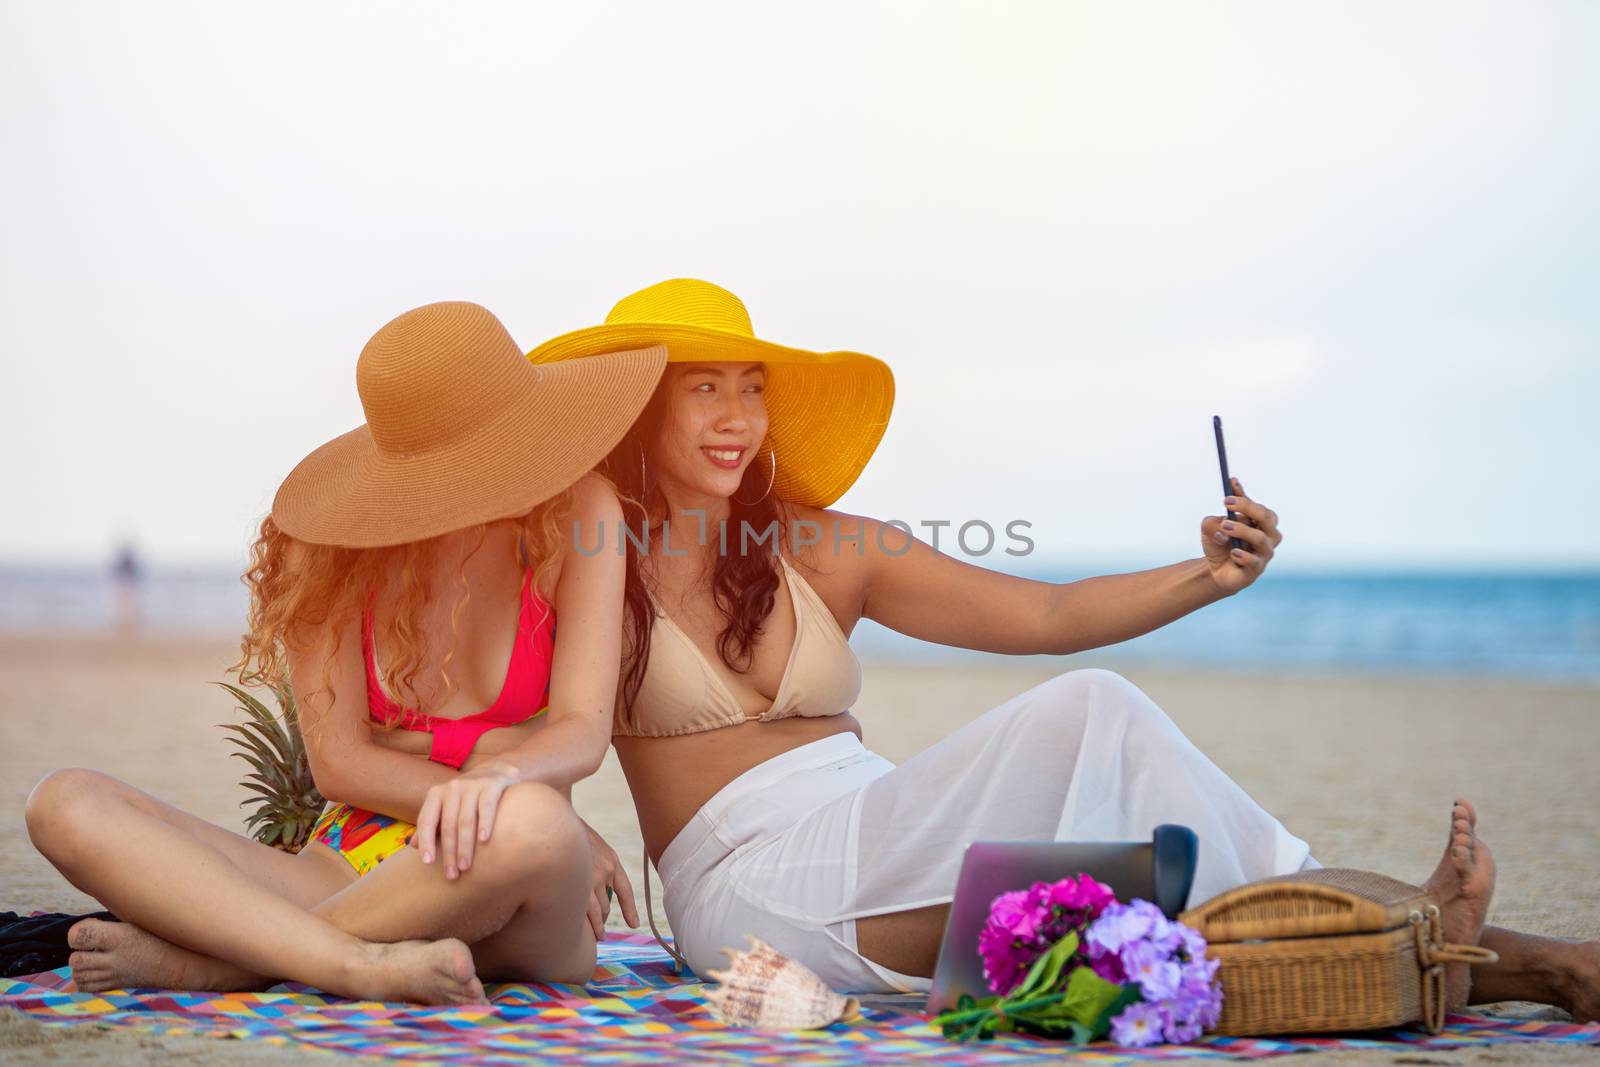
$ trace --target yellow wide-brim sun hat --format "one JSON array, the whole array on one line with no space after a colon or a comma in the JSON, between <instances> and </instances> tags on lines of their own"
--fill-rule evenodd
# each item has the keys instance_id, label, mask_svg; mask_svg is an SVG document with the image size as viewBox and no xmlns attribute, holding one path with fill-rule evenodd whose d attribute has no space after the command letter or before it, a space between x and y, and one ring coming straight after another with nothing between
<instances>
[{"instance_id":1,"label":"yellow wide-brim sun hat","mask_svg":"<svg viewBox=\"0 0 1600 1067\"><path fill-rule=\"evenodd\" d=\"M782 499L819 508L831 505L858 479L887 428L894 401L894 377L885 362L868 355L849 351L811 352L756 338L744 303L730 291L698 279L669 279L636 292L618 301L601 325L565 333L534 348L527 356L533 364L546 364L665 344L669 362L760 362L766 366L765 400L769 418L768 442L778 455L772 493Z\"/></svg>"}]
</instances>

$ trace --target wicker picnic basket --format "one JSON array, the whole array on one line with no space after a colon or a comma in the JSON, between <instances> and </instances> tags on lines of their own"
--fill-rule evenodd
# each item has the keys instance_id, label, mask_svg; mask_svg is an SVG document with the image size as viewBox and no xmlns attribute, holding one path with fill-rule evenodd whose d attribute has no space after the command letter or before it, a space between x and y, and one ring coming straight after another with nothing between
<instances>
[{"instance_id":1,"label":"wicker picnic basket","mask_svg":"<svg viewBox=\"0 0 1600 1067\"><path fill-rule=\"evenodd\" d=\"M1207 938L1212 956L1219 959L1224 998L1218 1033L1232 1036L1368 1030L1420 1021L1431 1034L1441 1030L1445 1018L1444 963L1493 963L1496 954L1478 947L1445 943L1436 899L1420 888L1375 873L1346 869L1322 869L1250 883L1223 893L1179 917Z\"/></svg>"}]
</instances>

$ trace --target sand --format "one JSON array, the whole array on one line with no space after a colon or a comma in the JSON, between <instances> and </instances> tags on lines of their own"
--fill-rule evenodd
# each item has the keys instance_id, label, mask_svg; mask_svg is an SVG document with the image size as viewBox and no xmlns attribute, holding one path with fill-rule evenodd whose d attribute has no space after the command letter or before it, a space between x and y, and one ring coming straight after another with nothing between
<instances>
[{"instance_id":1,"label":"sand","mask_svg":"<svg viewBox=\"0 0 1600 1067\"><path fill-rule=\"evenodd\" d=\"M1600 688L1497 681L1171 674L1130 668L1126 673L1165 708L1198 746L1313 847L1324 864L1368 868L1420 881L1439 859L1452 797L1468 795L1480 808L1480 832L1499 860L1500 876L1491 922L1548 935L1600 938L1600 722ZM227 639L100 635L0 635L0 910L88 911L97 905L61 879L29 845L21 814L34 781L58 766L85 766L108 772L218 824L239 829L242 761L229 759L219 723L232 719L232 699L216 686L234 652ZM1068 659L995 660L980 667L869 663L858 709L870 747L901 761L1001 701L1065 669L1109 662L1082 655ZM13 1064L161 1062L192 1057L223 1063L298 1063L303 1050L101 1031L70 1034L0 1015L0 1057ZM639 834L615 756L574 792L579 811L613 844L639 885ZM1598 1062L1595 1049L1494 1050L1352 1057L1363 1063ZM1564 1018L1548 1010L1505 1005L1509 1013Z\"/></svg>"}]
</instances>

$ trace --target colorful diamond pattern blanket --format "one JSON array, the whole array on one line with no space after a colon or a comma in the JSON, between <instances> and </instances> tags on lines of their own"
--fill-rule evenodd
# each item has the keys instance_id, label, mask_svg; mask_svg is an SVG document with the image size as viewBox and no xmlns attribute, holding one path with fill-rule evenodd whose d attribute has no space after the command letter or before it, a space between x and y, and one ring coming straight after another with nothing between
<instances>
[{"instance_id":1,"label":"colorful diamond pattern blanket","mask_svg":"<svg viewBox=\"0 0 1600 1067\"><path fill-rule=\"evenodd\" d=\"M415 1062L473 1065L526 1064L750 1063L810 1067L815 1065L900 1063L1003 1064L1060 1060L1107 1065L1178 1059L1254 1058L1315 1049L1437 1049L1494 1043L1555 1042L1600 1045L1600 1023L1587 1026L1454 1015L1446 1031L1434 1037L1410 1028L1365 1035L1275 1040L1210 1038L1192 1045L1135 1050L1104 1046L1077 1048L1013 1036L974 1045L958 1045L944 1040L925 1018L883 1001L867 1005L862 1020L813 1031L771 1035L724 1026L709 1014L700 983L676 976L669 957L646 936L612 933L602 946L597 971L586 987L515 983L490 987L491 1004L468 1008L428 1008L344 1000L289 982L255 994L213 994L150 990L83 994L75 992L65 969L19 980L0 980L0 1008L10 1007L48 1025L114 1027L152 1033L244 1039Z\"/></svg>"}]
</instances>

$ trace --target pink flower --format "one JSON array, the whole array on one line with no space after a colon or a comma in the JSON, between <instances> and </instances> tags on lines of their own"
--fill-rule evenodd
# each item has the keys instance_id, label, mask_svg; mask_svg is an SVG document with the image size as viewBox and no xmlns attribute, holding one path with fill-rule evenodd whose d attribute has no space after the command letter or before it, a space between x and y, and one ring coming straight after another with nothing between
<instances>
[{"instance_id":1,"label":"pink flower","mask_svg":"<svg viewBox=\"0 0 1600 1067\"><path fill-rule=\"evenodd\" d=\"M1111 953L1096 955L1091 953L1090 966L1095 974L1106 981L1118 984L1124 984L1127 980L1127 976L1119 956Z\"/></svg>"},{"instance_id":2,"label":"pink flower","mask_svg":"<svg viewBox=\"0 0 1600 1067\"><path fill-rule=\"evenodd\" d=\"M1110 889L1085 874L1053 883L1038 882L1027 889L1002 894L993 901L989 917L979 937L979 950L991 990L1004 996L1017 986L1037 958L1070 933L1080 933L1114 901Z\"/></svg>"}]
</instances>

